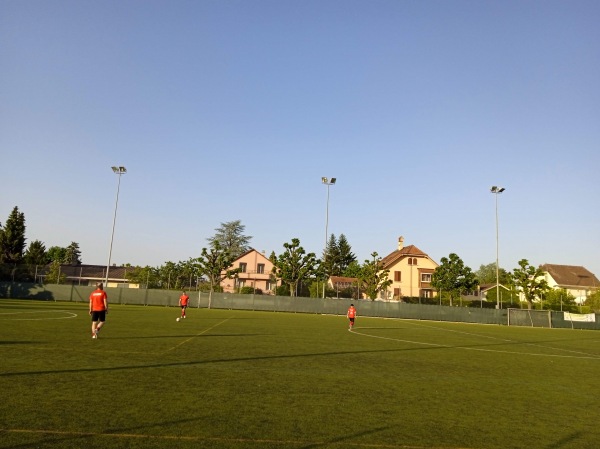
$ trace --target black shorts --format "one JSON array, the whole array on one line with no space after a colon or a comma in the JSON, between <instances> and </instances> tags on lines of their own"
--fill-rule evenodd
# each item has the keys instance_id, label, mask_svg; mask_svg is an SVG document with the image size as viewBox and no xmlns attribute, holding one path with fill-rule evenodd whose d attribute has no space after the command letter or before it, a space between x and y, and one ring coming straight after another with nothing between
<instances>
[{"instance_id":1,"label":"black shorts","mask_svg":"<svg viewBox=\"0 0 600 449\"><path fill-rule=\"evenodd\" d=\"M180 306L182 310L185 310L187 307L187 305L182 305Z\"/></svg>"},{"instance_id":2,"label":"black shorts","mask_svg":"<svg viewBox=\"0 0 600 449\"><path fill-rule=\"evenodd\" d=\"M105 322L106 318L106 311L93 311L91 316L92 322L98 322L96 321Z\"/></svg>"},{"instance_id":3,"label":"black shorts","mask_svg":"<svg viewBox=\"0 0 600 449\"><path fill-rule=\"evenodd\" d=\"M352 323L354 323L355 319L354 317L350 318L349 317L349 321Z\"/></svg>"}]
</instances>

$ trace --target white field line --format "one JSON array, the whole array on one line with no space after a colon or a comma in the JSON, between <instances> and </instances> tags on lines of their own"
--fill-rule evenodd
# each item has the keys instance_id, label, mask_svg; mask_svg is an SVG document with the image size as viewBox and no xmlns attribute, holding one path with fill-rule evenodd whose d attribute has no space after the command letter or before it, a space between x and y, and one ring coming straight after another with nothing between
<instances>
[{"instance_id":1,"label":"white field line","mask_svg":"<svg viewBox=\"0 0 600 449\"><path fill-rule=\"evenodd\" d=\"M200 332L195 335L184 340L178 344L162 352L160 355L165 354L178 348L184 344L197 337L206 333L220 325L232 319L231 317L223 320L204 330Z\"/></svg>"},{"instance_id":2,"label":"white field line","mask_svg":"<svg viewBox=\"0 0 600 449\"><path fill-rule=\"evenodd\" d=\"M367 337L413 344L417 345L428 346L451 349L458 349L485 352L500 353L520 355L547 357L563 358L586 359L600 360L600 356L588 354L582 352L530 343L524 343L526 345L559 351L570 352L578 355L546 354L503 350L482 348L478 348L459 346L451 346L442 344L428 343L418 341L401 339L396 338L372 335L361 332L360 327L354 329L351 333ZM462 331L458 331L450 329L445 329L434 326L429 326L418 323L410 323L412 324L446 332L453 332L462 334L477 338L487 338L509 343L523 343L517 341L490 336L480 335Z\"/></svg>"},{"instance_id":3,"label":"white field line","mask_svg":"<svg viewBox=\"0 0 600 449\"><path fill-rule=\"evenodd\" d=\"M19 312L0 312L0 320L21 321L51 320L66 319L70 319L79 316L75 313L64 310L37 310L39 311ZM52 314L55 313L60 313L67 314L67 316L58 317L28 318L20 318L10 317L4 318L5 315L15 315L38 314Z\"/></svg>"}]
</instances>

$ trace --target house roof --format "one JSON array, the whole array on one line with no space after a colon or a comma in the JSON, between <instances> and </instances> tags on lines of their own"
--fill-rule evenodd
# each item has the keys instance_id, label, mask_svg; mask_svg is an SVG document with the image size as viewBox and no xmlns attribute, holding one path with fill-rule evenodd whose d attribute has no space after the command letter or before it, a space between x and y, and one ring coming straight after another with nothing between
<instances>
[{"instance_id":1,"label":"house roof","mask_svg":"<svg viewBox=\"0 0 600 449\"><path fill-rule=\"evenodd\" d=\"M540 267L543 271L548 272L559 286L582 287L600 287L600 282L593 273L582 266L559 265L553 264L545 264Z\"/></svg>"},{"instance_id":2,"label":"house roof","mask_svg":"<svg viewBox=\"0 0 600 449\"><path fill-rule=\"evenodd\" d=\"M417 257L422 257L427 258L431 260L429 256L414 245L409 245L399 250L394 251L383 258L382 259L382 263L385 268L392 265L401 258L406 256Z\"/></svg>"},{"instance_id":3,"label":"house roof","mask_svg":"<svg viewBox=\"0 0 600 449\"><path fill-rule=\"evenodd\" d=\"M357 281L357 278L351 277L334 276L330 276L330 281L335 284L338 283L352 283Z\"/></svg>"},{"instance_id":4,"label":"house roof","mask_svg":"<svg viewBox=\"0 0 600 449\"><path fill-rule=\"evenodd\" d=\"M269 261L269 259L263 252L259 252L259 251L253 248L250 248L249 250L243 253L234 260L234 262L240 259L253 252L255 252L264 259L268 261Z\"/></svg>"},{"instance_id":5,"label":"house roof","mask_svg":"<svg viewBox=\"0 0 600 449\"><path fill-rule=\"evenodd\" d=\"M101 280L105 278L106 272L106 265L87 265L85 264L72 266L74 265L61 264L60 268L60 272L68 278L77 278L96 279ZM117 279L124 280L127 271L132 271L135 267L111 266L109 270L109 278L113 280ZM43 271L45 275L49 269L49 265L48 264Z\"/></svg>"}]
</instances>

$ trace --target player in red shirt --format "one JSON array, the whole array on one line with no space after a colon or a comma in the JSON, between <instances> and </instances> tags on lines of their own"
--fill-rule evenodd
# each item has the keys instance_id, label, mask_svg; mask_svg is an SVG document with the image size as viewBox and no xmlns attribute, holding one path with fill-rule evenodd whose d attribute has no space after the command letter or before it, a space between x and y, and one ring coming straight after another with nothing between
<instances>
[{"instance_id":1,"label":"player in red shirt","mask_svg":"<svg viewBox=\"0 0 600 449\"><path fill-rule=\"evenodd\" d=\"M349 330L352 331L354 326L355 320L355 318L357 314L357 312L353 304L351 304L347 312L347 317L349 320Z\"/></svg>"},{"instance_id":2,"label":"player in red shirt","mask_svg":"<svg viewBox=\"0 0 600 449\"><path fill-rule=\"evenodd\" d=\"M188 304L189 300L189 296L187 295L185 291L183 291L182 294L179 299L179 304L181 308L181 318L186 318L186 311Z\"/></svg>"},{"instance_id":3,"label":"player in red shirt","mask_svg":"<svg viewBox=\"0 0 600 449\"><path fill-rule=\"evenodd\" d=\"M97 288L90 294L89 303L89 314L91 315L92 323L92 338L98 338L98 332L104 325L108 311L108 301L106 292L103 289L103 284L100 282L96 284Z\"/></svg>"}]
</instances>

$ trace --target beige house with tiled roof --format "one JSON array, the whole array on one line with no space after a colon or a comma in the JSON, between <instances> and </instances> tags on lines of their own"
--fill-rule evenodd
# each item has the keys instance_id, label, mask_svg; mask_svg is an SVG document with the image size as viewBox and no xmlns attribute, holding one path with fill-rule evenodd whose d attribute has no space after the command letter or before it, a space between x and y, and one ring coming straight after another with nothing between
<instances>
[{"instance_id":1,"label":"beige house with tiled roof","mask_svg":"<svg viewBox=\"0 0 600 449\"><path fill-rule=\"evenodd\" d=\"M262 253L254 249L251 249L238 257L233 263L231 268L241 270L235 277L230 279L226 278L222 280L220 285L225 293L233 293L244 287L252 287L259 290L264 294L269 294L274 295L277 287L280 283L272 277L273 263Z\"/></svg>"},{"instance_id":2,"label":"beige house with tiled roof","mask_svg":"<svg viewBox=\"0 0 600 449\"><path fill-rule=\"evenodd\" d=\"M393 300L400 300L403 296L408 297L431 297L435 296L435 291L431 285L432 274L439 265L425 253L415 246L411 245L404 247L404 239L401 235L398 240L398 248L393 252L384 257L382 261L384 269L389 270L389 278L392 282L385 295L384 299Z\"/></svg>"},{"instance_id":3,"label":"beige house with tiled roof","mask_svg":"<svg viewBox=\"0 0 600 449\"><path fill-rule=\"evenodd\" d=\"M544 272L545 279L550 288L564 289L575 297L576 302L581 304L584 303L588 296L600 287L600 282L594 274L582 266L559 265L553 264L546 264L539 266Z\"/></svg>"}]
</instances>

